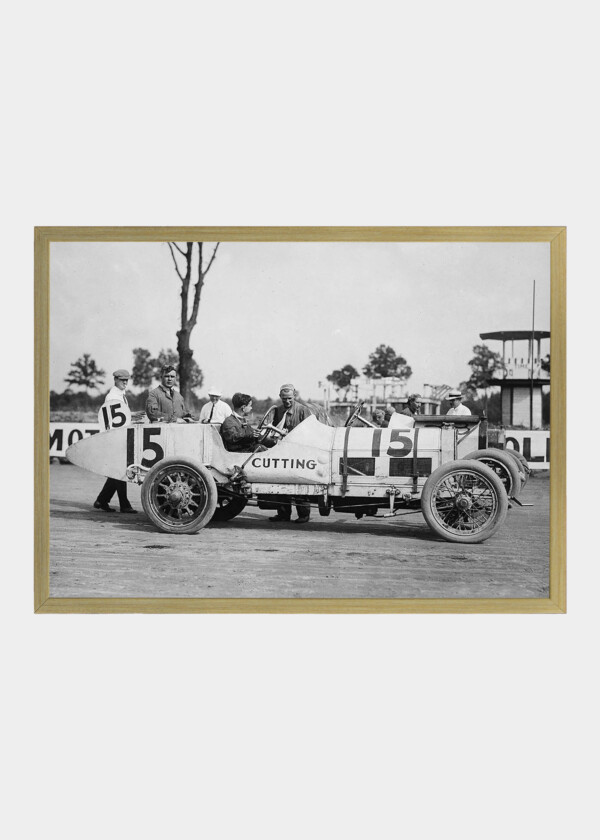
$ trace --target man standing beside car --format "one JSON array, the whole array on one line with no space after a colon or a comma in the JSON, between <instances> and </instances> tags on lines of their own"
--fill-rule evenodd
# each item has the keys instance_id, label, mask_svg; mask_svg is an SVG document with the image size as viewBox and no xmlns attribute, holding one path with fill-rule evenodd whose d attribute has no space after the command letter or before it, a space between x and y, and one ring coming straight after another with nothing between
<instances>
[{"instance_id":1,"label":"man standing beside car","mask_svg":"<svg viewBox=\"0 0 600 840\"><path fill-rule=\"evenodd\" d=\"M274 412L270 424L279 427L287 433L297 426L304 420L312 414L308 407L296 401L296 392L293 384L288 383L281 386L280 391L281 406L274 406ZM295 503L298 518L294 520L294 524L306 524L310 518L310 504L306 495L296 497L289 497L289 501L283 502L277 506L277 514L269 519L273 522L289 522L291 518L291 505Z\"/></svg>"},{"instance_id":2,"label":"man standing beside car","mask_svg":"<svg viewBox=\"0 0 600 840\"><path fill-rule=\"evenodd\" d=\"M166 422L174 422L190 416L186 409L183 397L174 387L177 377L176 368L171 364L164 364L161 369L161 385L149 392L146 404L146 412L151 422L161 421Z\"/></svg>"},{"instance_id":3,"label":"man standing beside car","mask_svg":"<svg viewBox=\"0 0 600 840\"><path fill-rule=\"evenodd\" d=\"M128 514L137 512L132 507L127 496L127 482L108 477L94 504L94 508L106 512L115 512L115 508L111 508L109 504L116 491L119 500L120 512ZM127 397L125 393L129 377L129 372L123 368L113 371L114 384L105 397L105 405L118 401L128 407ZM121 414L125 421L125 415Z\"/></svg>"}]
</instances>

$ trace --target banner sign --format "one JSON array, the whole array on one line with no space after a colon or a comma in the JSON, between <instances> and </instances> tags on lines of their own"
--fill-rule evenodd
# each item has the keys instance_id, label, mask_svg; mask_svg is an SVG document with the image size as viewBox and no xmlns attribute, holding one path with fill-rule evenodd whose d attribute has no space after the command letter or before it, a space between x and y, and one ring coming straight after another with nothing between
<instances>
[{"instance_id":1,"label":"banner sign","mask_svg":"<svg viewBox=\"0 0 600 840\"><path fill-rule=\"evenodd\" d=\"M527 461L531 469L536 470L548 470L550 467L550 431L511 430L506 428L505 433L505 448L514 450L521 453Z\"/></svg>"},{"instance_id":2,"label":"banner sign","mask_svg":"<svg viewBox=\"0 0 600 840\"><path fill-rule=\"evenodd\" d=\"M49 453L50 457L65 457L67 448L85 437L99 433L101 430L99 423L74 423L50 422L50 449Z\"/></svg>"}]
</instances>

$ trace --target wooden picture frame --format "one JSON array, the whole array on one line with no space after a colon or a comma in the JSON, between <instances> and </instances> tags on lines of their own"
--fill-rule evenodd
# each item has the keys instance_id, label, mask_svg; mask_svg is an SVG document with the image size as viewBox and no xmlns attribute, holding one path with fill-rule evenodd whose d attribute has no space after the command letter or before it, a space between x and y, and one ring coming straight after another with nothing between
<instances>
[{"instance_id":1,"label":"wooden picture frame","mask_svg":"<svg viewBox=\"0 0 600 840\"><path fill-rule=\"evenodd\" d=\"M390 613L561 613L566 611L566 227L164 227L37 227L35 231L35 487L34 608L36 613ZM58 242L93 242L218 241L225 242L460 242L471 243L546 242L550 245L551 319L552 349L550 519L549 598L335 598L60 598L50 597L50 525L49 510L50 490L48 444L49 415L50 299L50 244Z\"/></svg>"}]
</instances>

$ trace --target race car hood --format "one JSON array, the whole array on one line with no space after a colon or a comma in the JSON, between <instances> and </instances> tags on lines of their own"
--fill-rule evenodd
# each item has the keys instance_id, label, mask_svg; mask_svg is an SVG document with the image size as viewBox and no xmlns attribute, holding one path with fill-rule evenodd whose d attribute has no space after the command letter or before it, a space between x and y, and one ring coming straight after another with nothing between
<instances>
[{"instance_id":1,"label":"race car hood","mask_svg":"<svg viewBox=\"0 0 600 840\"><path fill-rule=\"evenodd\" d=\"M331 451L336 428L322 424L315 417L311 416L302 422L275 446L263 452L256 452L251 458L249 453L232 453L214 447L211 466L227 475L234 465L243 466L245 475L250 482L268 483L322 484L331 482Z\"/></svg>"}]
</instances>

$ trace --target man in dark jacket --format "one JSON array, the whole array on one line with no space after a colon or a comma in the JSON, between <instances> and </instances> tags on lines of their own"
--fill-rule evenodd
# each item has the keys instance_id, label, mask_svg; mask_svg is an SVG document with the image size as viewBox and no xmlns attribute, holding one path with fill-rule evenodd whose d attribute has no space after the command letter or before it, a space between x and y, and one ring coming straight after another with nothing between
<instances>
[{"instance_id":1,"label":"man in dark jacket","mask_svg":"<svg viewBox=\"0 0 600 840\"><path fill-rule=\"evenodd\" d=\"M161 385L149 392L146 404L146 412L151 422L161 421L166 422L175 422L179 419L190 416L186 409L182 395L174 388L177 376L175 366L166 363L161 369Z\"/></svg>"},{"instance_id":2,"label":"man in dark jacket","mask_svg":"<svg viewBox=\"0 0 600 840\"><path fill-rule=\"evenodd\" d=\"M287 433L312 414L308 407L296 401L296 392L294 386L288 383L281 386L280 391L281 405L275 407L273 417L269 422L273 425L279 427ZM304 524L308 522L310 517L310 504L307 496L290 497L288 501L277 506L277 514L269 519L274 522L289 522L291 518L291 504L295 503L298 518L293 521L297 524Z\"/></svg>"},{"instance_id":3,"label":"man in dark jacket","mask_svg":"<svg viewBox=\"0 0 600 840\"><path fill-rule=\"evenodd\" d=\"M421 399L420 394L410 394L407 399L407 405L400 413L412 417L420 413Z\"/></svg>"},{"instance_id":4,"label":"man in dark jacket","mask_svg":"<svg viewBox=\"0 0 600 840\"><path fill-rule=\"evenodd\" d=\"M255 449L258 439L263 435L249 424L247 417L252 411L252 396L238 392L232 396L233 412L223 420L220 431L226 450L233 452L251 452Z\"/></svg>"}]
</instances>

